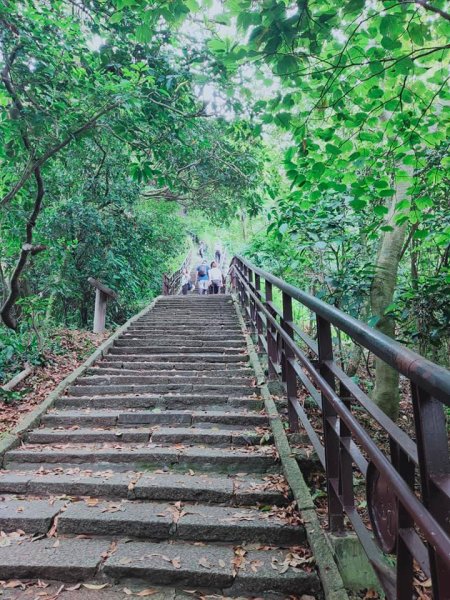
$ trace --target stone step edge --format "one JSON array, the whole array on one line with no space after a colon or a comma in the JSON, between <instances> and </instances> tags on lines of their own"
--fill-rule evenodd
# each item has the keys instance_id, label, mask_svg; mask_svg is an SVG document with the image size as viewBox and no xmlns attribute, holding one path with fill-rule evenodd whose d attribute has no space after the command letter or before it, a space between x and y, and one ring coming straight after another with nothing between
<instances>
[{"instance_id":1,"label":"stone step edge","mask_svg":"<svg viewBox=\"0 0 450 600\"><path fill-rule=\"evenodd\" d=\"M24 416L14 428L11 432L4 435L0 435L0 468L3 466L5 453L20 445L24 436L28 430L40 424L41 418L71 384L72 384L92 366L107 355L109 349L113 347L115 342L131 325L151 311L158 302L164 296L157 296L149 305L145 307L120 327L91 354L82 364L59 383L53 391L49 393L45 399L32 411Z\"/></svg>"},{"instance_id":2,"label":"stone step edge","mask_svg":"<svg viewBox=\"0 0 450 600\"><path fill-rule=\"evenodd\" d=\"M215 474L209 477L201 473L151 473L147 475L141 472L115 473L107 477L81 475L79 474L56 473L37 476L29 471L5 471L0 476L0 493L5 494L20 495L24 494L44 498L62 494L69 496L82 496L98 498L118 498L130 500L198 502L201 498L202 503L226 503L230 506L254 506L260 503L283 506L292 501L291 496L286 496L277 489L271 489L268 476L266 483L264 477L256 479L256 474L247 477ZM277 485L276 480L272 485Z\"/></svg>"},{"instance_id":3,"label":"stone step edge","mask_svg":"<svg viewBox=\"0 0 450 600\"><path fill-rule=\"evenodd\" d=\"M106 540L61 538L59 546L54 549L55 539L47 539L31 542L27 541L0 549L0 565L4 579L36 579L68 582L91 581L114 583L132 577L148 584L139 588L157 585L177 586L177 591L188 588L198 588L224 591L227 596L257 595L268 590L285 594L296 593L309 593L315 596L320 593L320 582L315 572L283 570L283 558L287 556L288 551L253 549L246 550L240 546L208 543L202 547L186 542L152 544L148 542L128 542L120 538L115 544ZM251 568L252 564L259 565L256 574ZM38 555L45 557L41 563L34 558ZM275 560L278 565L276 572L271 565ZM131 587L136 584L127 582Z\"/></svg>"}]
</instances>

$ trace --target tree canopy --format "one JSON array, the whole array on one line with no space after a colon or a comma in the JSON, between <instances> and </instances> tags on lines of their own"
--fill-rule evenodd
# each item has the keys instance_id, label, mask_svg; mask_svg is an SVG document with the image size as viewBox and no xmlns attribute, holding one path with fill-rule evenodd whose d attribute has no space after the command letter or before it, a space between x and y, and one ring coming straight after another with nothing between
<instances>
[{"instance_id":1,"label":"tree canopy","mask_svg":"<svg viewBox=\"0 0 450 600\"><path fill-rule=\"evenodd\" d=\"M141 0L26 0L13 4L0 0L0 207L2 321L11 330L20 330L34 310L44 318L85 327L90 318L92 293L85 279L96 276L117 289L121 300L110 316L118 323L159 291L160 277L187 253L189 235L219 235L230 240L229 252L240 248L262 265L444 364L448 357L450 220L448 208L450 11L445 0L382 0L315 1L247 0L154 2ZM388 413L396 415L396 374L377 361L374 397Z\"/></svg>"}]
</instances>

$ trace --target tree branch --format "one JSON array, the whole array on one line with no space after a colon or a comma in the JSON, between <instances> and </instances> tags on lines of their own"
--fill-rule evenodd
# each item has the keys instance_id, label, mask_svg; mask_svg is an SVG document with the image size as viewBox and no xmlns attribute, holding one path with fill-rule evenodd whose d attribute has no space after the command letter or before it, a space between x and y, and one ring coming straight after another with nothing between
<instances>
[{"instance_id":1,"label":"tree branch","mask_svg":"<svg viewBox=\"0 0 450 600\"><path fill-rule=\"evenodd\" d=\"M23 172L21 177L11 190L0 200L0 206L4 206L11 200L12 200L28 180L33 174L36 168L39 168L51 158L70 143L75 138L95 126L99 119L106 114L119 106L120 102L116 102L106 106L94 115L86 122L78 128L72 132L63 140L47 150L41 157L29 163Z\"/></svg>"},{"instance_id":2,"label":"tree branch","mask_svg":"<svg viewBox=\"0 0 450 600\"><path fill-rule=\"evenodd\" d=\"M445 19L450 21L450 14L443 10L430 4L430 3L424 0L413 0L415 4L419 5L424 8L424 9L435 13L439 15Z\"/></svg>"}]
</instances>

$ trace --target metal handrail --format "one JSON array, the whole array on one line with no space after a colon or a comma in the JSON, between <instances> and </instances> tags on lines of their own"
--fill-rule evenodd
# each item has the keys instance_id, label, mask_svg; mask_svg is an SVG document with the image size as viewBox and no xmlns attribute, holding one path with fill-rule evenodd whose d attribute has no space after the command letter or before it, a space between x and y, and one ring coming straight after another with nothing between
<instances>
[{"instance_id":1,"label":"metal handrail","mask_svg":"<svg viewBox=\"0 0 450 600\"><path fill-rule=\"evenodd\" d=\"M328 521L331 532L345 533L344 514L350 520L378 576L388 598L407 599L412 597L414 571L413 557L431 580L435 598L450 598L450 465L443 404L450 406L450 373L354 318L257 267L241 256L234 256L230 270L231 282L239 297L244 313L257 336L260 351L267 353L269 376L281 379L288 398L289 427L296 432L301 422L326 470L328 498ZM416 443L378 408L333 359L331 325L344 332L355 342L372 352L411 381L416 430ZM351 407L356 404L378 423L388 437L391 457L389 461ZM317 344L293 322L293 299L315 313L317 322ZM366 495L372 528L368 529L356 506L353 485L353 473L356 468L366 480ZM316 404L315 413L321 412L324 446L313 427L311 411L298 400L298 386L308 389ZM397 554L396 573L387 565L382 551ZM273 303L273 286L282 293L283 309L279 310ZM309 358L294 339L297 335L301 340L318 361ZM420 481L420 499L417 494L416 464ZM265 281L265 290L261 290L261 280ZM375 532L377 547L370 532Z\"/></svg>"},{"instance_id":2,"label":"metal handrail","mask_svg":"<svg viewBox=\"0 0 450 600\"><path fill-rule=\"evenodd\" d=\"M296 300L350 336L356 342L368 349L373 353L406 377L419 385L424 389L450 406L450 378L448 370L435 364L409 349L396 342L391 338L329 304L285 282L281 279L257 267L239 255L234 257L246 265L255 273L259 275Z\"/></svg>"}]
</instances>

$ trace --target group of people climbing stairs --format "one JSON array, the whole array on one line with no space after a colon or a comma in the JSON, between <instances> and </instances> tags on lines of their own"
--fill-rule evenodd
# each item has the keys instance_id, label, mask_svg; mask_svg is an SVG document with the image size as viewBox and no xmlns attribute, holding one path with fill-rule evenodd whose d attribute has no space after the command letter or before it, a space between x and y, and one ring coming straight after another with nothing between
<instances>
[{"instance_id":1,"label":"group of people climbing stairs","mask_svg":"<svg viewBox=\"0 0 450 600\"><path fill-rule=\"evenodd\" d=\"M159 297L152 307L124 329L104 357L75 380L24 439L22 446L7 451L0 474L0 530L8 542L0 545L0 580L23 579L107 583L111 588L129 581L190 591L189 597L206 593L248 598L300 598L303 594L320 597L320 583L306 545L304 528L295 511L272 444L268 418L249 362L245 339L231 295L201 295ZM215 327L198 327L213 322Z\"/></svg>"}]
</instances>

